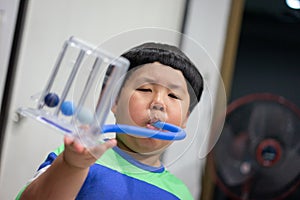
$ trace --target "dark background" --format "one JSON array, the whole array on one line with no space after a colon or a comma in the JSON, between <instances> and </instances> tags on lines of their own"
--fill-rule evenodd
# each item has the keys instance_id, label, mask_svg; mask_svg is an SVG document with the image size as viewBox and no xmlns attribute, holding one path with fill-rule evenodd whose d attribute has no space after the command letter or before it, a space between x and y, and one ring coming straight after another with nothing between
<instances>
[{"instance_id":1,"label":"dark background","mask_svg":"<svg viewBox=\"0 0 300 200\"><path fill-rule=\"evenodd\" d=\"M245 9L242 23L239 43L236 62L230 97L230 102L240 97L253 93L267 92L279 95L284 97L296 104L300 108L300 10L295 10L291 9L285 4L285 0L247 0L245 4Z\"/></svg>"},{"instance_id":2,"label":"dark background","mask_svg":"<svg viewBox=\"0 0 300 200\"><path fill-rule=\"evenodd\" d=\"M283 97L293 103L300 109L300 10L293 10L286 5L285 0L246 0L237 52L237 54L230 94L226 94L229 96L229 104L244 96L257 93L271 93ZM213 200L227 200L231 199L221 188L216 185L213 194ZM300 199L300 186L289 196L284 198L288 200ZM300 166L293 166L300 169ZM274 194L274 199L278 196ZM218 145L222 141L218 141Z\"/></svg>"}]
</instances>

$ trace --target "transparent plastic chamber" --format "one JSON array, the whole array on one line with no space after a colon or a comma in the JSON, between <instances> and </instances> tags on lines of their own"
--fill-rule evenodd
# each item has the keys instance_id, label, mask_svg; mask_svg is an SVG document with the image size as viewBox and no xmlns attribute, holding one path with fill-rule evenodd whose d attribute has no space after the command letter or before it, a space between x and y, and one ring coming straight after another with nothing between
<instances>
[{"instance_id":1,"label":"transparent plastic chamber","mask_svg":"<svg viewBox=\"0 0 300 200\"><path fill-rule=\"evenodd\" d=\"M103 142L106 138L104 133L110 132L123 133L127 133L167 140L179 140L185 138L185 132L181 129L173 125L161 122L158 122L153 125L160 129L165 129L164 131L152 130L144 128L118 124L114 124L106 125L104 124L120 88L121 87L129 65L129 61L122 57L116 57L104 51L74 37L70 37L63 45L48 81L45 86L38 100L35 108L25 107L19 108L17 112L23 116L32 118L47 125L56 129L65 134L71 134L77 137L87 146L92 146L100 142Z\"/></svg>"}]
</instances>

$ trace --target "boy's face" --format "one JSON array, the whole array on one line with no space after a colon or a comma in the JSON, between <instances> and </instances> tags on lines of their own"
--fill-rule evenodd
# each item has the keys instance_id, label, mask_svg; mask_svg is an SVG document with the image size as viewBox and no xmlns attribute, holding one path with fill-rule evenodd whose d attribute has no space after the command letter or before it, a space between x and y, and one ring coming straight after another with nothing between
<instances>
[{"instance_id":1,"label":"boy's face","mask_svg":"<svg viewBox=\"0 0 300 200\"><path fill-rule=\"evenodd\" d=\"M138 126L152 129L156 129L151 124L159 120L160 121L170 123L185 128L189 112L190 99L185 79L181 71L177 70L165 65L155 62L156 63L147 64L135 70L126 81L121 91L118 100L111 110L115 115L117 123ZM120 146L130 151L140 153L155 153L160 152L166 148L172 142L169 141L138 137L126 134L119 134L118 139Z\"/></svg>"}]
</instances>

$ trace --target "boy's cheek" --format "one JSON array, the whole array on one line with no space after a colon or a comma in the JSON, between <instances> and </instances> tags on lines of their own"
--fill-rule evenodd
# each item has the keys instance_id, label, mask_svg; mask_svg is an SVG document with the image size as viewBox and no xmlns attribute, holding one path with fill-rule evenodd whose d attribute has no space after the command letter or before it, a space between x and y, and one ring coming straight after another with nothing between
<instances>
[{"instance_id":1,"label":"boy's cheek","mask_svg":"<svg viewBox=\"0 0 300 200\"><path fill-rule=\"evenodd\" d=\"M174 106L173 108L168 114L168 123L175 124L173 125L179 126L183 128L185 128L186 123L189 115L188 109L182 105L178 106L178 104L176 108Z\"/></svg>"},{"instance_id":2,"label":"boy's cheek","mask_svg":"<svg viewBox=\"0 0 300 200\"><path fill-rule=\"evenodd\" d=\"M143 126L144 126L147 120L148 120L147 117L148 117L147 112L148 109L146 105L145 106L145 101L144 103L137 100L135 96L132 96L129 101L129 107L128 105L130 118L136 125Z\"/></svg>"},{"instance_id":3,"label":"boy's cheek","mask_svg":"<svg viewBox=\"0 0 300 200\"><path fill-rule=\"evenodd\" d=\"M167 122L173 124L177 126L180 126L181 127L183 123L183 120L181 116L181 113L176 114L178 115L170 116Z\"/></svg>"}]
</instances>

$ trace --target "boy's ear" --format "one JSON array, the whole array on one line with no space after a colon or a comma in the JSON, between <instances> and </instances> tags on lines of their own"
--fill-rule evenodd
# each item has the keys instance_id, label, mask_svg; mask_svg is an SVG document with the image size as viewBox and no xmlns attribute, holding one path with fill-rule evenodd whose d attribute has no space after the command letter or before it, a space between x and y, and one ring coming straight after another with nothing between
<instances>
[{"instance_id":1,"label":"boy's ear","mask_svg":"<svg viewBox=\"0 0 300 200\"><path fill-rule=\"evenodd\" d=\"M188 111L185 117L185 119L183 119L183 121L182 128L186 128L187 122L190 115L190 111Z\"/></svg>"}]
</instances>

